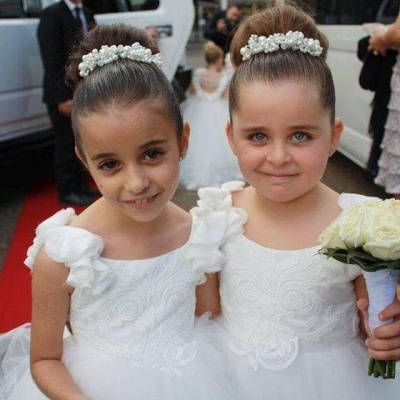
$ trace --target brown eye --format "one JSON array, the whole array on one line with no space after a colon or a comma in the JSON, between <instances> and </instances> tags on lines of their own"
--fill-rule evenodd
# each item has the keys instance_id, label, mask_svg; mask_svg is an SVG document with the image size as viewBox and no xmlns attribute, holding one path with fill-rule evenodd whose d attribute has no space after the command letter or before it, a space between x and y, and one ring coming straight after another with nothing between
<instances>
[{"instance_id":1,"label":"brown eye","mask_svg":"<svg viewBox=\"0 0 400 400\"><path fill-rule=\"evenodd\" d=\"M164 153L158 150L151 150L146 153L144 157L144 160L148 161L155 160L161 157Z\"/></svg>"},{"instance_id":2,"label":"brown eye","mask_svg":"<svg viewBox=\"0 0 400 400\"><path fill-rule=\"evenodd\" d=\"M116 168L117 164L117 162L112 160L108 161L107 161L100 165L99 169L111 170Z\"/></svg>"}]
</instances>

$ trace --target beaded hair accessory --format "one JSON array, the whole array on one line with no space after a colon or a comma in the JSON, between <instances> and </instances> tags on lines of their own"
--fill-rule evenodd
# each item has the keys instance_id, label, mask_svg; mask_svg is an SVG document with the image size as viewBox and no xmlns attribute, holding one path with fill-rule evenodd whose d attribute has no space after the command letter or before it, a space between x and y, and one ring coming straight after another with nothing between
<instances>
[{"instance_id":1,"label":"beaded hair accessory","mask_svg":"<svg viewBox=\"0 0 400 400\"><path fill-rule=\"evenodd\" d=\"M259 36L254 34L249 37L248 44L240 49L243 61L250 59L254 55L258 53L269 53L274 52L280 49L285 50L300 51L304 53L307 53L315 57L319 57L322 53L323 49L320 45L320 43L318 39L305 38L303 33L298 31L294 32L290 31L285 34L278 33L268 36Z\"/></svg>"},{"instance_id":2,"label":"beaded hair accessory","mask_svg":"<svg viewBox=\"0 0 400 400\"><path fill-rule=\"evenodd\" d=\"M161 69L162 61L160 53L152 54L151 50L140 45L137 41L130 46L116 45L109 46L103 45L100 50L95 49L82 57L82 61L78 67L80 71L79 74L84 78L88 76L95 68L100 67L113 62L120 58L125 58L136 61L154 64Z\"/></svg>"}]
</instances>

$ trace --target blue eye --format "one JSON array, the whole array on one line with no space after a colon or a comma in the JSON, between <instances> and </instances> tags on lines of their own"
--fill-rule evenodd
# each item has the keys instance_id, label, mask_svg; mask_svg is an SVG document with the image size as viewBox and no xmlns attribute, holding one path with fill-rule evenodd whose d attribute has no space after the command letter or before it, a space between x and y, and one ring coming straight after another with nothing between
<instances>
[{"instance_id":1,"label":"blue eye","mask_svg":"<svg viewBox=\"0 0 400 400\"><path fill-rule=\"evenodd\" d=\"M266 139L266 135L263 133L260 132L256 133L251 136L251 140L255 141L256 142L264 141Z\"/></svg>"},{"instance_id":2,"label":"blue eye","mask_svg":"<svg viewBox=\"0 0 400 400\"><path fill-rule=\"evenodd\" d=\"M309 137L306 133L302 132L297 132L292 135L293 140L297 142L303 142L308 140L309 138Z\"/></svg>"}]
</instances>

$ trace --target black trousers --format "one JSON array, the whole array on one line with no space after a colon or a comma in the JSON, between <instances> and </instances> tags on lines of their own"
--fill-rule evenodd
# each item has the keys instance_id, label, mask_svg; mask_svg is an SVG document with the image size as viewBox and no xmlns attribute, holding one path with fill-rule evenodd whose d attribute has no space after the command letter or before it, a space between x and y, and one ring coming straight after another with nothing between
<instances>
[{"instance_id":1,"label":"black trousers","mask_svg":"<svg viewBox=\"0 0 400 400\"><path fill-rule=\"evenodd\" d=\"M53 125L54 135L54 146L53 161L54 175L59 196L67 195L72 192L80 192L86 177L86 172L84 167L75 154L75 144L71 122L71 118L61 114L58 110L57 105L47 105L49 116Z\"/></svg>"}]
</instances>

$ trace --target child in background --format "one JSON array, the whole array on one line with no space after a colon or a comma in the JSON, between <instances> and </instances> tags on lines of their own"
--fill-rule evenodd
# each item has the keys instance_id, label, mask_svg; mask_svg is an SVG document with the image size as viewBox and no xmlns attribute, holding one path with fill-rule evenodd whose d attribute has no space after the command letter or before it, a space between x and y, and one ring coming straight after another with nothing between
<instances>
[{"instance_id":1,"label":"child in background","mask_svg":"<svg viewBox=\"0 0 400 400\"><path fill-rule=\"evenodd\" d=\"M191 131L191 140L187 155L181 166L181 172L180 181L186 189L193 190L203 186L218 186L224 182L234 179L242 179L236 159L231 152L225 132L226 125L229 118L228 103L228 87L233 71L232 67L224 65L224 51L212 41L207 41L204 45L204 54L207 67L198 68L194 72L191 88L191 96L181 104L181 108L184 121L189 123Z\"/></svg>"},{"instance_id":2,"label":"child in background","mask_svg":"<svg viewBox=\"0 0 400 400\"><path fill-rule=\"evenodd\" d=\"M78 216L71 208L62 210L38 226L34 243L29 249L26 263L33 271L33 303L32 324L15 329L3 362L0 399L91 399L95 400L154 399L231 399L229 386L224 376L221 357L207 338L212 327L206 315L195 324L196 286L198 313L216 283L215 273L223 258L218 248L223 226L215 222L212 231L170 201L179 182L179 161L186 153L190 129L183 124L178 104L170 84L160 68L158 49L145 32L126 25L99 25L87 36L73 55L69 68L69 77L76 85L72 112L77 154L102 192L102 197ZM27 350L31 330L31 376ZM68 324L72 334L63 340L64 327ZM218 314L219 304L206 306Z\"/></svg>"},{"instance_id":3,"label":"child in background","mask_svg":"<svg viewBox=\"0 0 400 400\"><path fill-rule=\"evenodd\" d=\"M242 173L249 186L239 182L226 183L220 188L200 189L198 207L192 210L193 215L206 219L225 213L229 226L225 243L222 248L227 260L220 274L220 291L222 311L221 323L228 332L225 349L227 364L239 398L243 400L356 400L397 399L400 392L400 379L386 380L367 376L368 356L380 359L399 359L399 321L374 330L376 339L367 338L368 352L361 332L365 333L364 323L367 294L360 267L340 263L319 253L318 237L327 226L345 209L367 198L356 194L338 194L320 182L329 158L338 147L343 127L342 120L335 118L335 91L331 73L326 62L328 42L311 17L293 6L278 6L252 15L242 22L234 36L231 47L231 60L236 69L231 81L229 92L230 121L227 132L232 149L237 156ZM383 320L400 317L399 304L396 300L381 315ZM361 319L357 309L357 299L362 310Z\"/></svg>"}]
</instances>

